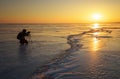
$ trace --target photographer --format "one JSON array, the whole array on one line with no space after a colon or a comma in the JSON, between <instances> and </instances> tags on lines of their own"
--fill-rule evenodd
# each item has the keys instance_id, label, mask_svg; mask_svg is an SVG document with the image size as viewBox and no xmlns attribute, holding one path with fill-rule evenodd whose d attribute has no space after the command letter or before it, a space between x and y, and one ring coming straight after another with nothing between
<instances>
[{"instance_id":1,"label":"photographer","mask_svg":"<svg viewBox=\"0 0 120 79\"><path fill-rule=\"evenodd\" d=\"M23 29L22 31L18 33L17 38L19 41L21 45L28 44L28 40L24 37L29 36L30 36L30 31L27 32L26 29Z\"/></svg>"}]
</instances>

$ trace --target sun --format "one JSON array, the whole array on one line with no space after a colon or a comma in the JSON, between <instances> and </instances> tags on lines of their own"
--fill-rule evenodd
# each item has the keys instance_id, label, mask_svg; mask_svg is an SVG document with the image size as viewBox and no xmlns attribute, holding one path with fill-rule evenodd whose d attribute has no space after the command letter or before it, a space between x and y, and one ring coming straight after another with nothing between
<instances>
[{"instance_id":1,"label":"sun","mask_svg":"<svg viewBox=\"0 0 120 79\"><path fill-rule=\"evenodd\" d=\"M95 20L100 20L102 17L102 15L100 14L95 14L91 17Z\"/></svg>"}]
</instances>

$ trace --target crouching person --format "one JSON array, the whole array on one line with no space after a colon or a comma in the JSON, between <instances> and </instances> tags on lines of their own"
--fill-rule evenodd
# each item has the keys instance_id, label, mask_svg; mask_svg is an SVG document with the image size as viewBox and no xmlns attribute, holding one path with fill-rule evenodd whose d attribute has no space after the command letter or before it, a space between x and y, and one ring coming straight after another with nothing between
<instances>
[{"instance_id":1,"label":"crouching person","mask_svg":"<svg viewBox=\"0 0 120 79\"><path fill-rule=\"evenodd\" d=\"M26 32L28 31L25 29L22 30L22 31L18 33L17 38L19 41L19 42L21 45L28 44L27 38L26 40L25 37L28 36L30 32Z\"/></svg>"}]
</instances>

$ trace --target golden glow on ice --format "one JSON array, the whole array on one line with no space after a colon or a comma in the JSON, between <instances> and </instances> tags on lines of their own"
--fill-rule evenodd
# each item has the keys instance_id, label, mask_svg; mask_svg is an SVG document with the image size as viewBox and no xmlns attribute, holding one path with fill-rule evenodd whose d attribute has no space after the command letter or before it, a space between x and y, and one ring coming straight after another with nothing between
<instances>
[{"instance_id":1,"label":"golden glow on ice","mask_svg":"<svg viewBox=\"0 0 120 79\"><path fill-rule=\"evenodd\" d=\"M97 38L93 38L92 49L93 51L97 51L99 48L99 40Z\"/></svg>"},{"instance_id":2,"label":"golden glow on ice","mask_svg":"<svg viewBox=\"0 0 120 79\"><path fill-rule=\"evenodd\" d=\"M92 29L96 29L101 27L98 25L100 24L97 23L93 24L93 25Z\"/></svg>"}]
</instances>

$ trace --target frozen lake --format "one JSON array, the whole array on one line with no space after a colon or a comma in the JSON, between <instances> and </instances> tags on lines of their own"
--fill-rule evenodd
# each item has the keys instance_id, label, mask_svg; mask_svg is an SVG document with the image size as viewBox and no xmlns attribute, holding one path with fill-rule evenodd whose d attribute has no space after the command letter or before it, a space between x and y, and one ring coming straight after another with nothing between
<instances>
[{"instance_id":1,"label":"frozen lake","mask_svg":"<svg viewBox=\"0 0 120 79\"><path fill-rule=\"evenodd\" d=\"M103 27L108 30L112 31L112 33L101 32L96 34L90 32L83 35L79 35L82 33L87 31L91 28L94 27L94 24L39 24L35 25L25 24L21 25L17 24L13 25L7 25L1 24L0 27L0 79L26 79L31 78L36 79L36 77L40 76L40 78L38 79L42 79L41 75L44 75L44 77L50 79L50 78L55 79L107 79L120 79L120 75L119 77L120 71L120 48L119 50L120 44L119 45L120 40L120 24L100 24L99 27ZM25 28L31 31L32 37L31 39L27 39L29 40L29 44L25 46L20 46L18 41L16 38L17 33L23 29L24 28ZM70 36L72 40L72 42L68 43L68 37ZM74 45L71 48L70 44Z\"/></svg>"}]
</instances>

